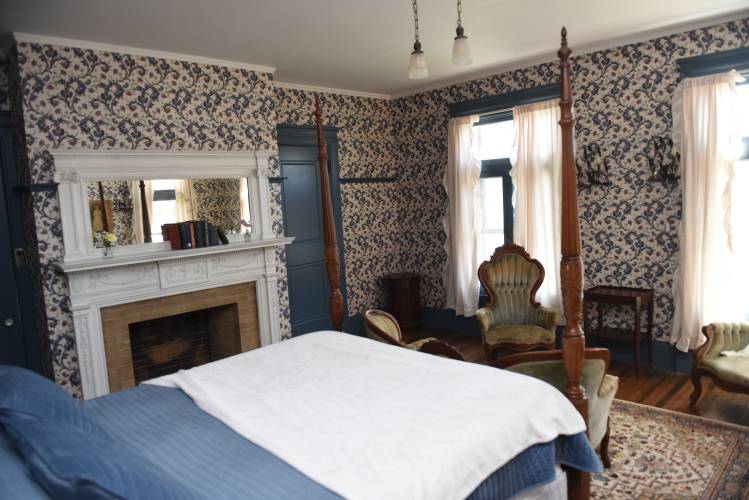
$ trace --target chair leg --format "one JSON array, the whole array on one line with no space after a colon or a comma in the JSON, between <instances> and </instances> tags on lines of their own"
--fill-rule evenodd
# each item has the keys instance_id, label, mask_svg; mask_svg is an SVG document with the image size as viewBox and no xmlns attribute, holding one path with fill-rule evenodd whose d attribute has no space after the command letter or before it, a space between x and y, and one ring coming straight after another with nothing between
<instances>
[{"instance_id":1,"label":"chair leg","mask_svg":"<svg viewBox=\"0 0 749 500\"><path fill-rule=\"evenodd\" d=\"M692 393L690 397L690 404L693 408L697 404L702 394L702 388L701 377L698 371L693 369L691 376L692 383L694 388Z\"/></svg>"},{"instance_id":2,"label":"chair leg","mask_svg":"<svg viewBox=\"0 0 749 500\"><path fill-rule=\"evenodd\" d=\"M600 454L604 467L608 469L611 465L609 454L610 430L610 418L608 418L606 432L601 441L600 446Z\"/></svg>"},{"instance_id":3,"label":"chair leg","mask_svg":"<svg viewBox=\"0 0 749 500\"><path fill-rule=\"evenodd\" d=\"M485 357L487 362L492 362L496 354L496 350L493 345L488 344L484 344Z\"/></svg>"}]
</instances>

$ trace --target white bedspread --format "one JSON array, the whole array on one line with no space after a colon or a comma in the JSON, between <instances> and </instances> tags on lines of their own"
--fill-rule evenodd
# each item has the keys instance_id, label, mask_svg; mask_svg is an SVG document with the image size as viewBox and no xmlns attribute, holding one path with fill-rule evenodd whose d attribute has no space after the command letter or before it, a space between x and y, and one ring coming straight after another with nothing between
<instances>
[{"instance_id":1,"label":"white bedspread","mask_svg":"<svg viewBox=\"0 0 749 500\"><path fill-rule=\"evenodd\" d=\"M529 446L586 430L582 418L560 392L540 380L485 366L437 357L338 332L316 332L147 382L182 389L199 407L251 441L274 454L314 480L348 499L462 499L472 492L485 478Z\"/></svg>"}]
</instances>

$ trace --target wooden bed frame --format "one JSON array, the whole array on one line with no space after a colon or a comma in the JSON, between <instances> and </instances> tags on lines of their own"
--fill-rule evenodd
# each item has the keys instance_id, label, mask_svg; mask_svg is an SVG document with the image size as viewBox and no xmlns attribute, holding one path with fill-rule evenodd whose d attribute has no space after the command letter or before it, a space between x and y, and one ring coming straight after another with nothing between
<instances>
[{"instance_id":1,"label":"wooden bed frame","mask_svg":"<svg viewBox=\"0 0 749 500\"><path fill-rule=\"evenodd\" d=\"M566 323L562 340L563 359L566 381L563 392L588 423L588 403L585 391L581 384L585 352L585 336L582 328L583 268L580 252L581 246L576 183L577 179L574 152L574 119L572 113L572 99L570 59L571 51L567 44L566 28L561 29L561 46L557 52L560 61L561 111L560 125L562 133L562 199L561 250L562 254L560 277ZM334 328L341 331L343 318L343 299L339 287L339 261L327 163L328 156L323 132L322 115L319 99L317 97L315 114L317 124L325 248L326 269L330 287L329 306ZM590 498L590 474L571 468L567 468L568 497L575 500Z\"/></svg>"}]
</instances>

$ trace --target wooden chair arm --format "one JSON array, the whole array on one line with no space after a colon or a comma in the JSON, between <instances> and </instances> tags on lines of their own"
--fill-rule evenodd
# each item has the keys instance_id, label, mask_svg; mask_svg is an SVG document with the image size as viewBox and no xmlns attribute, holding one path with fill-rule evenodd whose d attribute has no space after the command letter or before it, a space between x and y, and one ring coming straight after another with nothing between
<instances>
[{"instance_id":1,"label":"wooden chair arm","mask_svg":"<svg viewBox=\"0 0 749 500\"><path fill-rule=\"evenodd\" d=\"M419 347L419 352L445 357L461 361L465 361L465 360L461 353L455 348L444 342L437 340L430 340Z\"/></svg>"},{"instance_id":2,"label":"wooden chair arm","mask_svg":"<svg viewBox=\"0 0 749 500\"><path fill-rule=\"evenodd\" d=\"M699 347L693 351L694 361L695 366L703 359L705 355L709 350L712 343L714 339L715 334L713 325L711 324L702 327L702 333L706 336L706 341Z\"/></svg>"}]
</instances>

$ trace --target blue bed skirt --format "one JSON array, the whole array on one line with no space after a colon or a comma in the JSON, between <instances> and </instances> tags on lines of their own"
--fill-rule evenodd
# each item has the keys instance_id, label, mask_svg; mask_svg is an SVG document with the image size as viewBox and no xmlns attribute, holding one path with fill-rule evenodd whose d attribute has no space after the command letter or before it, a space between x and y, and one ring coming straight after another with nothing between
<instances>
[{"instance_id":1,"label":"blue bed skirt","mask_svg":"<svg viewBox=\"0 0 749 500\"><path fill-rule=\"evenodd\" d=\"M161 467L164 473L174 477L190 491L195 498L230 499L340 499L338 495L310 479L272 454L240 436L213 417L202 411L181 390L148 385L84 402L88 412L121 446L129 448ZM509 498L523 491L551 482L555 476L555 464L564 464L592 472L601 471L601 465L584 434L563 436L551 442L532 446L487 478L471 495L471 499L481 500ZM18 478L18 466L10 466L11 460L21 460L5 445L0 437L0 478L7 479L5 472L14 471L14 483Z\"/></svg>"}]
</instances>

